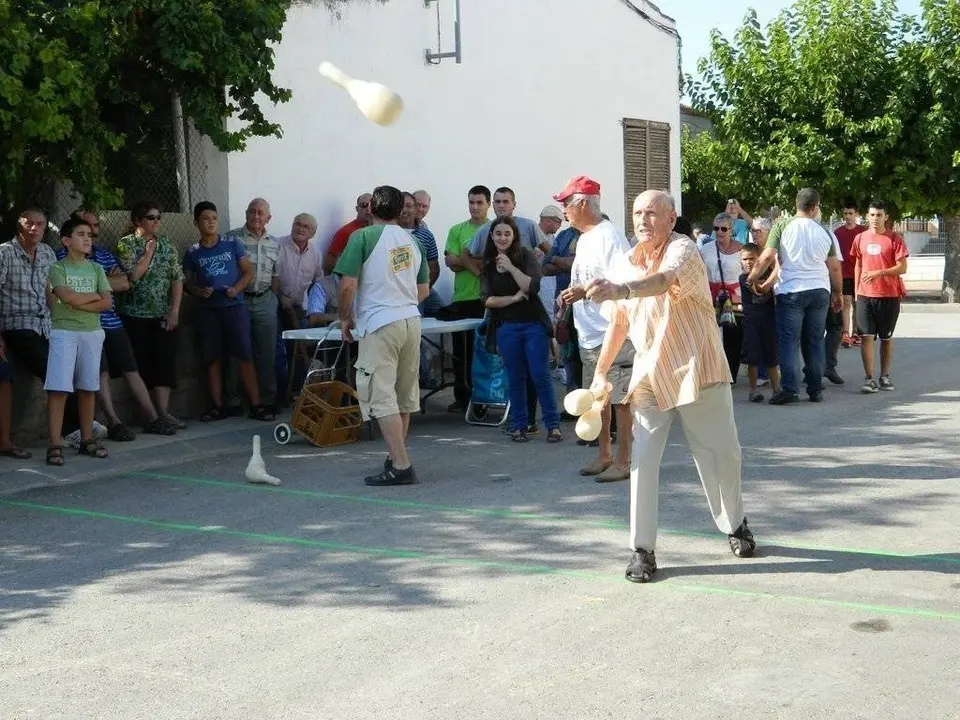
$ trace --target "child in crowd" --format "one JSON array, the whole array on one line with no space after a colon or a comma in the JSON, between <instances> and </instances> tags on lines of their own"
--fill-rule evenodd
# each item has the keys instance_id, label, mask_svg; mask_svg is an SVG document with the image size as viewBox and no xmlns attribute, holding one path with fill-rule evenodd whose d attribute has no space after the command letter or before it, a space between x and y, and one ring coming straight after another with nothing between
<instances>
[{"instance_id":1,"label":"child in crowd","mask_svg":"<svg viewBox=\"0 0 960 720\"><path fill-rule=\"evenodd\" d=\"M65 404L70 393L76 392L81 434L79 453L97 458L107 458L107 450L92 435L95 409L95 393L99 390L101 353L104 339L99 313L112 307L111 287L101 266L87 260L92 244L92 228L84 221L70 219L61 228L61 240L68 254L52 266L48 278L48 299L51 309L52 327L49 344L48 365L44 388L48 394L48 425L50 441L45 462L50 465L62 466L64 462L61 440Z\"/></svg>"},{"instance_id":2,"label":"child in crowd","mask_svg":"<svg viewBox=\"0 0 960 720\"><path fill-rule=\"evenodd\" d=\"M756 243L748 242L743 247L740 254L744 272L739 279L741 290L743 314L742 319L742 361L748 366L749 398L751 402L759 403L764 400L763 394L758 391L758 368L767 368L771 387L774 395L780 392L780 380L777 350L777 332L774 299L772 290L777 278L772 270L758 284L751 286L746 283L747 278L762 251Z\"/></svg>"}]
</instances>

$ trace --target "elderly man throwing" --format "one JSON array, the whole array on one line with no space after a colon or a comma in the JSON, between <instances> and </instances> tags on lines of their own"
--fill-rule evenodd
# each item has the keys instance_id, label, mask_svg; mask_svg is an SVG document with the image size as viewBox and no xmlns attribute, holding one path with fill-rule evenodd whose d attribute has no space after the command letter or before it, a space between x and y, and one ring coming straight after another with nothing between
<instances>
[{"instance_id":1,"label":"elderly man throwing","mask_svg":"<svg viewBox=\"0 0 960 720\"><path fill-rule=\"evenodd\" d=\"M595 392L607 392L607 372L628 335L637 351L628 395L633 409L633 451L631 465L631 520L630 543L635 552L626 570L626 579L640 583L650 581L657 568L654 552L657 532L659 469L671 425L678 416L690 445L711 512L719 529L728 534L731 551L738 557L749 557L756 547L741 506L741 451L734 419L729 368L723 352L703 262L694 241L672 231L677 215L672 197L659 191L647 191L636 198L632 211L638 245L620 259L616 278L630 278L623 285L599 278L588 285L587 298L602 303L611 320L602 345L592 387Z\"/></svg>"}]
</instances>

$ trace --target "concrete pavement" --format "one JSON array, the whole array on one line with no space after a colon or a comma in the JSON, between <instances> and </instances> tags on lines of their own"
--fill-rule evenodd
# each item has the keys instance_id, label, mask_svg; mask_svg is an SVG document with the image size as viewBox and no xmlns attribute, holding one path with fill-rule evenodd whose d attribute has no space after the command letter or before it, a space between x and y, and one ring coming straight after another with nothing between
<instances>
[{"instance_id":1,"label":"concrete pavement","mask_svg":"<svg viewBox=\"0 0 960 720\"><path fill-rule=\"evenodd\" d=\"M68 456L68 478L35 480L33 490L16 489L6 460L0 478L0 718L617 718L639 715L654 718L960 718L960 469L960 364L960 314L938 307L912 306L902 314L894 371L897 392L861 397L858 351L840 351L844 388L827 388L825 403L776 407L749 405L742 386L735 391L744 462L744 495L761 550L753 560L735 560L712 525L682 433L674 429L662 475L658 581L643 587L624 582L628 484L598 485L576 475L593 451L575 446L570 425L566 443L513 445L495 431L465 426L438 412L414 419L411 443L421 485L369 490L361 482L385 457L380 440L324 451L301 441L277 447L264 428L238 422L226 433L115 454L109 463ZM281 488L250 487L242 478L253 431L263 433L267 468L285 481Z\"/></svg>"}]
</instances>

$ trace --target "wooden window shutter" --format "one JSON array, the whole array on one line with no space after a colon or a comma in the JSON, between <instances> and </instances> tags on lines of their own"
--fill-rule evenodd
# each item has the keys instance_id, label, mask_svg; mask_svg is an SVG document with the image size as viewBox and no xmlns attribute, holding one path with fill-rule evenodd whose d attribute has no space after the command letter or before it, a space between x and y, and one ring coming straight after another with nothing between
<instances>
[{"instance_id":1,"label":"wooden window shutter","mask_svg":"<svg viewBox=\"0 0 960 720\"><path fill-rule=\"evenodd\" d=\"M625 199L625 227L628 237L633 234L632 208L634 199L641 193L649 189L661 190L670 193L670 125L666 123L624 118L622 122L623 128L624 175Z\"/></svg>"}]
</instances>

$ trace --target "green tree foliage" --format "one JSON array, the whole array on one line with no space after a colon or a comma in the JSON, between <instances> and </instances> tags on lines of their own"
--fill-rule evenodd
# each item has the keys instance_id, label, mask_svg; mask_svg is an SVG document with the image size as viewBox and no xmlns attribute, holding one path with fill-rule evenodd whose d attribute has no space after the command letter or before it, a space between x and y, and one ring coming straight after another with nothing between
<instances>
[{"instance_id":1,"label":"green tree foliage","mask_svg":"<svg viewBox=\"0 0 960 720\"><path fill-rule=\"evenodd\" d=\"M699 62L700 80L687 79L694 107L711 115L716 133L686 140L683 184L695 197L738 196L747 207L774 204L791 208L797 188L810 185L821 190L826 211L836 210L847 196L862 202L874 196L886 198L900 215L960 215L958 177L960 138L960 0L923 0L921 18L899 14L894 0L799 0L764 29L751 10L731 41L713 32L710 55ZM945 286L960 286L959 237L951 237ZM960 224L948 219L948 228Z\"/></svg>"},{"instance_id":2,"label":"green tree foliage","mask_svg":"<svg viewBox=\"0 0 960 720\"><path fill-rule=\"evenodd\" d=\"M52 183L69 179L91 204L117 202L116 164L151 136L150 130L169 117L172 94L180 96L184 114L223 151L241 150L250 137L280 135L282 129L265 118L259 102L286 102L292 94L273 83L274 54L291 0L0 0L0 163L0 222L9 223L11 211L38 198ZM336 14L354 0L314 0ZM228 131L226 118L233 118Z\"/></svg>"}]
</instances>

